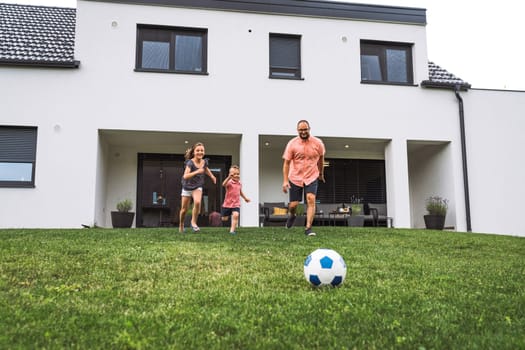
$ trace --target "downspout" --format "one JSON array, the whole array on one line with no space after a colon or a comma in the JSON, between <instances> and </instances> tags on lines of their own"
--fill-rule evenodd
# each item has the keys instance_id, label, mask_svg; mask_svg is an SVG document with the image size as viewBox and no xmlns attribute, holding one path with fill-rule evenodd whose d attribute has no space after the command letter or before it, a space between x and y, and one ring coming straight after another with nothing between
<instances>
[{"instance_id":1,"label":"downspout","mask_svg":"<svg viewBox=\"0 0 525 350\"><path fill-rule=\"evenodd\" d=\"M460 128L461 140L462 160L463 170L463 177L465 197L466 222L467 226L467 232L472 232L471 222L470 205L469 190L469 186L467 165L466 142L465 132L464 113L463 100L459 93L460 85L455 85L454 90L456 97L458 101L459 111Z\"/></svg>"}]
</instances>

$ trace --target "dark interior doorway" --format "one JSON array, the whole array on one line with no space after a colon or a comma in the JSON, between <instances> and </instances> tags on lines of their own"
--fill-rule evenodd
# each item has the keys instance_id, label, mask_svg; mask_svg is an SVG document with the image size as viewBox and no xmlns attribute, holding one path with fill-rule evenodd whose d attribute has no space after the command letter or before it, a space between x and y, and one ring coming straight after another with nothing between
<instances>
[{"instance_id":1,"label":"dark interior doorway","mask_svg":"<svg viewBox=\"0 0 525 350\"><path fill-rule=\"evenodd\" d=\"M181 197L181 179L184 169L184 154L138 153L137 193L137 208L136 227L145 227L178 226ZM227 174L231 163L231 156L206 155L209 160L209 167L218 180L215 185L207 176L203 192L203 204L199 222L199 226L207 226L207 216L214 211L220 212L223 196L222 182Z\"/></svg>"}]
</instances>

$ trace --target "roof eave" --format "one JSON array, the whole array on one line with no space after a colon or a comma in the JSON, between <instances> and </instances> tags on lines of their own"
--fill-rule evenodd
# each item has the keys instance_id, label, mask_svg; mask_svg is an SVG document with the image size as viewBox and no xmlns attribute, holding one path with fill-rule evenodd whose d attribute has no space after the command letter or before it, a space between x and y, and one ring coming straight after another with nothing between
<instances>
[{"instance_id":1,"label":"roof eave","mask_svg":"<svg viewBox=\"0 0 525 350\"><path fill-rule=\"evenodd\" d=\"M433 88L446 89L455 90L457 89L461 91L468 91L471 87L471 85L467 83L451 83L437 82L429 80L426 80L421 82L420 86L427 88Z\"/></svg>"},{"instance_id":2,"label":"roof eave","mask_svg":"<svg viewBox=\"0 0 525 350\"><path fill-rule=\"evenodd\" d=\"M0 65L15 66L41 67L52 68L78 68L81 62L76 60L70 61L58 62L38 60L18 60L4 59L0 59Z\"/></svg>"},{"instance_id":3,"label":"roof eave","mask_svg":"<svg viewBox=\"0 0 525 350\"><path fill-rule=\"evenodd\" d=\"M146 5L189 8L264 13L312 17L331 18L399 23L419 25L426 26L426 9L422 8L364 4L343 2L311 0L270 0L266 1L254 0L89 0L89 1L137 5Z\"/></svg>"}]
</instances>

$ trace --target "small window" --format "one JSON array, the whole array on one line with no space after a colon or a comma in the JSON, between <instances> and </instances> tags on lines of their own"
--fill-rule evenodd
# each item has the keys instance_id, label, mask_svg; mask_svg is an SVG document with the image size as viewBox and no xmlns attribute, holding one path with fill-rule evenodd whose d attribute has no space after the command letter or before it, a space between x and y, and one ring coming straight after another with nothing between
<instances>
[{"instance_id":1,"label":"small window","mask_svg":"<svg viewBox=\"0 0 525 350\"><path fill-rule=\"evenodd\" d=\"M400 84L413 84L412 49L412 44L392 43L363 41L361 43L361 81L366 82Z\"/></svg>"},{"instance_id":2,"label":"small window","mask_svg":"<svg viewBox=\"0 0 525 350\"><path fill-rule=\"evenodd\" d=\"M207 30L203 29L172 27L161 27L142 25L138 25L137 32L137 44L136 71L143 71L185 73L194 74L207 74Z\"/></svg>"},{"instance_id":3,"label":"small window","mask_svg":"<svg viewBox=\"0 0 525 350\"><path fill-rule=\"evenodd\" d=\"M296 35L270 34L270 78L297 79L301 79L301 63L300 50L301 52L300 42L301 36Z\"/></svg>"},{"instance_id":4,"label":"small window","mask_svg":"<svg viewBox=\"0 0 525 350\"><path fill-rule=\"evenodd\" d=\"M37 129L36 127L28 127L0 126L0 187L34 187Z\"/></svg>"}]
</instances>

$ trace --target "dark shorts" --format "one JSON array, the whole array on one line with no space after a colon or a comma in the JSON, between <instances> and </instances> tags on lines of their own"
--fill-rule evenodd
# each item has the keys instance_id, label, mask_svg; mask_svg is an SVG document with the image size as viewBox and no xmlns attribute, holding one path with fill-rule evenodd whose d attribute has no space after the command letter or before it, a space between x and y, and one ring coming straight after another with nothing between
<instances>
[{"instance_id":1,"label":"dark shorts","mask_svg":"<svg viewBox=\"0 0 525 350\"><path fill-rule=\"evenodd\" d=\"M294 183L290 182L289 198L290 202L298 201L299 202L303 200L303 193L304 195L304 200L306 203L306 194L308 193L312 193L316 196L318 185L318 181L316 178L316 180L309 184L302 187L298 186Z\"/></svg>"},{"instance_id":2,"label":"dark shorts","mask_svg":"<svg viewBox=\"0 0 525 350\"><path fill-rule=\"evenodd\" d=\"M237 208L229 208L223 207L221 211L221 216L225 217L230 216L231 216L233 212L237 212L240 213L240 208L236 207Z\"/></svg>"}]
</instances>

